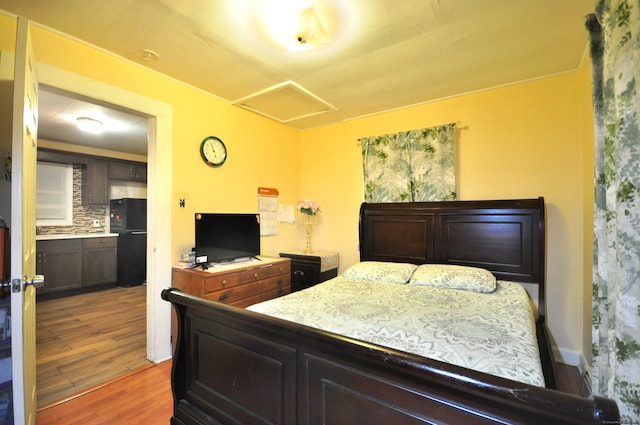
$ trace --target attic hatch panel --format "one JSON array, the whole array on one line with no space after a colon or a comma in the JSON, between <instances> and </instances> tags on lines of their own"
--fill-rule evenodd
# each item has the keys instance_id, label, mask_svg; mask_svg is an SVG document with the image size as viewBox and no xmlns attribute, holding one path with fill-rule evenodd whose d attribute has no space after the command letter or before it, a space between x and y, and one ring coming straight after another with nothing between
<instances>
[{"instance_id":1,"label":"attic hatch panel","mask_svg":"<svg viewBox=\"0 0 640 425\"><path fill-rule=\"evenodd\" d=\"M281 122L286 122L314 115L336 110L332 105L293 82L287 82L269 88L246 97L234 102L235 105L255 112L266 116Z\"/></svg>"}]
</instances>

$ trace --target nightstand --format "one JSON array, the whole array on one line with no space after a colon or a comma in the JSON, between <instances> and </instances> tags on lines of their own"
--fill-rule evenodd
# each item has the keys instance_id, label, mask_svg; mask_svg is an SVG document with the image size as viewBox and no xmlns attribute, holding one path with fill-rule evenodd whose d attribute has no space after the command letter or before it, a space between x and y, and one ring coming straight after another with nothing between
<instances>
[{"instance_id":1,"label":"nightstand","mask_svg":"<svg viewBox=\"0 0 640 425\"><path fill-rule=\"evenodd\" d=\"M335 252L318 251L308 254L301 251L280 252L280 257L291 258L291 291L293 292L304 289L337 276L337 272L339 264L339 253Z\"/></svg>"}]
</instances>

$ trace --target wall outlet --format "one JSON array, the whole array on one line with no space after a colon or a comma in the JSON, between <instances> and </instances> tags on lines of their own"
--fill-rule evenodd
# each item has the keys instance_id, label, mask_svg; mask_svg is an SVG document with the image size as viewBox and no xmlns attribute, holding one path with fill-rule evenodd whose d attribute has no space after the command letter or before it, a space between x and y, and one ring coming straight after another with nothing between
<instances>
[{"instance_id":1,"label":"wall outlet","mask_svg":"<svg viewBox=\"0 0 640 425\"><path fill-rule=\"evenodd\" d=\"M94 219L93 221L93 225L94 229L96 227L101 227L101 224L99 219Z\"/></svg>"}]
</instances>

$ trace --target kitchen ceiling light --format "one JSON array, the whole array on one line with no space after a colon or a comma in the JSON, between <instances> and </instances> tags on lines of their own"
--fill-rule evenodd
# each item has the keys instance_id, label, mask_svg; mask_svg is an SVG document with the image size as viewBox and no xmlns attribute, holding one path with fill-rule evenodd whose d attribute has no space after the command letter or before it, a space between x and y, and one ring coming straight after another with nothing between
<instances>
[{"instance_id":1,"label":"kitchen ceiling light","mask_svg":"<svg viewBox=\"0 0 640 425\"><path fill-rule=\"evenodd\" d=\"M88 117L78 117L76 120L77 125L81 130L92 133L100 133L103 127L103 123L96 119Z\"/></svg>"}]
</instances>

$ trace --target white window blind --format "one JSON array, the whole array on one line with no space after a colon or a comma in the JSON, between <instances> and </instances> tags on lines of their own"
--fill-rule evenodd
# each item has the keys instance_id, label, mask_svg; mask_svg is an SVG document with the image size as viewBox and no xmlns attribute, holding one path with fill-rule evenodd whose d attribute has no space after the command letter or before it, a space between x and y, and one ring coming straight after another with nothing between
<instances>
[{"instance_id":1,"label":"white window blind","mask_svg":"<svg viewBox=\"0 0 640 425\"><path fill-rule=\"evenodd\" d=\"M72 225L73 177L73 170L71 165L40 162L38 162L37 169L36 210L36 226L67 226Z\"/></svg>"}]
</instances>

